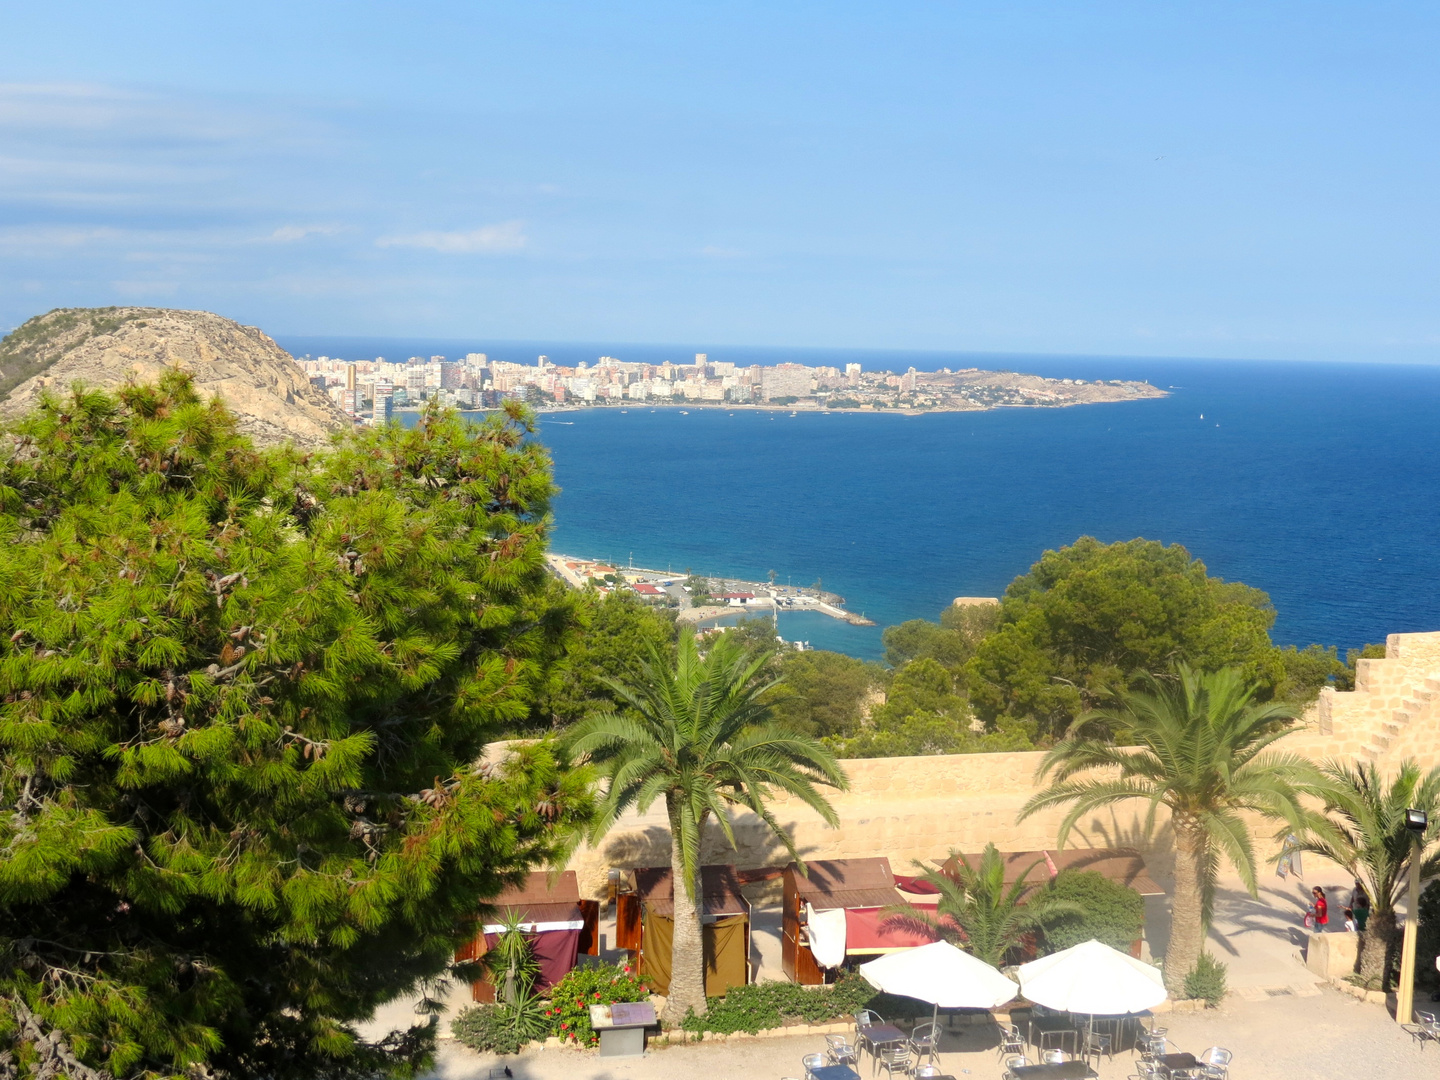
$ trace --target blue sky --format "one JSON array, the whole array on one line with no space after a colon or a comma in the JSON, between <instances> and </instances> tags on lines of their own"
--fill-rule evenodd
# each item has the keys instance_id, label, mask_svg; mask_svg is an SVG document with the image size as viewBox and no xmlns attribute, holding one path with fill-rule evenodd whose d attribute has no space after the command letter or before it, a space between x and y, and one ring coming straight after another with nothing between
<instances>
[{"instance_id":1,"label":"blue sky","mask_svg":"<svg viewBox=\"0 0 1440 1080\"><path fill-rule=\"evenodd\" d=\"M1440 141L1437 137L1440 8L1422 3L678 4L76 3L0 3L0 329L53 306L140 303L211 309L279 334L384 335L1440 362Z\"/></svg>"}]
</instances>

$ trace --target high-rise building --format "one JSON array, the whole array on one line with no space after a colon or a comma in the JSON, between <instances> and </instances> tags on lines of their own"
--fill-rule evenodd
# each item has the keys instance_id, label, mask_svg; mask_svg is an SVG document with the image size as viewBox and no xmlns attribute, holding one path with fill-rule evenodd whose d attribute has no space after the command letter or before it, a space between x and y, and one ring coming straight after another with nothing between
<instances>
[{"instance_id":1,"label":"high-rise building","mask_svg":"<svg viewBox=\"0 0 1440 1080\"><path fill-rule=\"evenodd\" d=\"M393 417L394 403L393 398L389 393L382 395L377 391L369 421L372 426L381 426L389 422Z\"/></svg>"},{"instance_id":2,"label":"high-rise building","mask_svg":"<svg viewBox=\"0 0 1440 1080\"><path fill-rule=\"evenodd\" d=\"M762 384L765 401L781 397L807 398L812 394L811 373L807 366L791 363L785 363L762 369Z\"/></svg>"}]
</instances>

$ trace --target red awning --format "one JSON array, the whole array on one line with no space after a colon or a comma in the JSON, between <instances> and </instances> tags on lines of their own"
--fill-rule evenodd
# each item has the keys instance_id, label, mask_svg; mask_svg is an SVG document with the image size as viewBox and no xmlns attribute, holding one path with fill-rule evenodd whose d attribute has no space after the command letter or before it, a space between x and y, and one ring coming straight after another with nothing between
<instances>
[{"instance_id":1,"label":"red awning","mask_svg":"<svg viewBox=\"0 0 1440 1080\"><path fill-rule=\"evenodd\" d=\"M880 952L917 947L939 940L939 935L911 920L885 914L883 908L850 908L845 910L846 928L846 953ZM912 905L934 915L937 909L934 905Z\"/></svg>"}]
</instances>

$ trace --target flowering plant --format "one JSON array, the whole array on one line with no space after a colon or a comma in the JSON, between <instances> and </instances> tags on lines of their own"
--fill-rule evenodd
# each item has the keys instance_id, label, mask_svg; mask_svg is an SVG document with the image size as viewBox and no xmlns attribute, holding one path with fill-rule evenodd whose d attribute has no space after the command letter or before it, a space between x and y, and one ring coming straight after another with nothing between
<instances>
[{"instance_id":1,"label":"flowering plant","mask_svg":"<svg viewBox=\"0 0 1440 1080\"><path fill-rule=\"evenodd\" d=\"M552 1026L551 1034L574 1041L583 1047L598 1044L598 1037L590 1023L589 1005L646 1001L651 993L643 981L633 973L629 965L578 965L552 987L549 1007L546 1011Z\"/></svg>"}]
</instances>

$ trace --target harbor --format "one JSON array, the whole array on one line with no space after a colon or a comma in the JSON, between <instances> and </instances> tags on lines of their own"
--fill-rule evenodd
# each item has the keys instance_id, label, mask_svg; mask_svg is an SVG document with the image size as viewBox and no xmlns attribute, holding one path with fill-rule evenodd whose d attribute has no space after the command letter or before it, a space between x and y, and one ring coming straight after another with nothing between
<instances>
[{"instance_id":1,"label":"harbor","mask_svg":"<svg viewBox=\"0 0 1440 1080\"><path fill-rule=\"evenodd\" d=\"M845 608L845 598L816 586L781 585L773 581L760 582L667 569L662 570L610 563L552 552L546 555L548 566L557 577L575 589L594 588L602 594L625 590L656 606L675 610L677 622L693 624L711 624L742 616L778 617L783 612L817 612L854 626L876 626L873 620Z\"/></svg>"}]
</instances>

